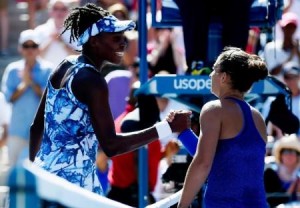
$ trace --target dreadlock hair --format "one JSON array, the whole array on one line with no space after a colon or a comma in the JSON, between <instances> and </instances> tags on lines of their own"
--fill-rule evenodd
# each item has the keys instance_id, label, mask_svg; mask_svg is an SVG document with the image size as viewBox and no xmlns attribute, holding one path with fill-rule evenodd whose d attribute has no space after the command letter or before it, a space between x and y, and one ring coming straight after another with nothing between
<instances>
[{"instance_id":1,"label":"dreadlock hair","mask_svg":"<svg viewBox=\"0 0 300 208\"><path fill-rule=\"evenodd\" d=\"M89 3L81 7L77 7L73 8L71 12L68 16L64 22L64 27L66 28L62 31L61 35L62 34L69 29L71 33L69 42L75 41L83 34L86 29L90 27L93 23L95 23L106 16L110 15L110 12L107 11L102 8L95 5L96 4Z\"/></svg>"}]
</instances>

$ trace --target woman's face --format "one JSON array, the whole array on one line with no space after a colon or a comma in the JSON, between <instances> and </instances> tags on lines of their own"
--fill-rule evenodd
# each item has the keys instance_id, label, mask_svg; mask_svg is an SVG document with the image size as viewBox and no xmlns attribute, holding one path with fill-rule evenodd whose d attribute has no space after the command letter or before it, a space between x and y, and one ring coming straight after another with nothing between
<instances>
[{"instance_id":1,"label":"woman's face","mask_svg":"<svg viewBox=\"0 0 300 208\"><path fill-rule=\"evenodd\" d=\"M119 64L121 63L127 44L127 42L123 32L119 32L121 33L102 33L102 34L98 36L98 41L96 54L97 52L99 57L112 63Z\"/></svg>"},{"instance_id":2,"label":"woman's face","mask_svg":"<svg viewBox=\"0 0 300 208\"><path fill-rule=\"evenodd\" d=\"M213 68L213 70L210 74L209 77L210 77L212 81L211 90L212 93L217 96L219 95L221 80L222 74L226 72L221 72L220 65L216 65L216 63Z\"/></svg>"},{"instance_id":3,"label":"woman's face","mask_svg":"<svg viewBox=\"0 0 300 208\"><path fill-rule=\"evenodd\" d=\"M20 52L24 59L36 59L36 58L39 54L40 50L39 52L39 45L34 42L30 40L28 41L27 41L21 45L19 51L20 49Z\"/></svg>"},{"instance_id":4,"label":"woman's face","mask_svg":"<svg viewBox=\"0 0 300 208\"><path fill-rule=\"evenodd\" d=\"M54 4L50 11L51 18L52 17L55 21L55 22L61 25L63 25L63 23L66 18L68 14L69 8L65 6L62 2L58 2Z\"/></svg>"},{"instance_id":5,"label":"woman's face","mask_svg":"<svg viewBox=\"0 0 300 208\"><path fill-rule=\"evenodd\" d=\"M282 164L286 165L287 166L295 166L299 161L298 157L299 157L296 151L291 149L283 149L281 152L281 158Z\"/></svg>"}]
</instances>

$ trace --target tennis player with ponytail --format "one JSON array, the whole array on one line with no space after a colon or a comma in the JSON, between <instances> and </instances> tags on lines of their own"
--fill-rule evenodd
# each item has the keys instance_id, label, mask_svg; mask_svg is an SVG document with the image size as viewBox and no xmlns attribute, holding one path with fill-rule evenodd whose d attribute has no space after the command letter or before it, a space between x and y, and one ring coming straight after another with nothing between
<instances>
[{"instance_id":1,"label":"tennis player with ponytail","mask_svg":"<svg viewBox=\"0 0 300 208\"><path fill-rule=\"evenodd\" d=\"M248 104L244 99L244 95L251 87L253 83L267 77L268 71L265 63L256 55L248 54L239 48L231 47L226 47L217 59L213 67L213 72L209 75L212 81L211 92L216 95L219 99L206 103L203 107L200 114L200 133L198 143L192 133L184 132L179 136L183 143L187 143L186 139L198 145L189 144L188 148L190 153L195 153L194 157L187 172L184 184L183 191L178 207L183 208L189 207L202 186L205 184L205 189L204 200L205 208L264 208L268 207L265 194L264 183L264 161L266 150L266 146L267 136L265 123L260 113ZM172 121L172 114L169 114L168 121Z\"/></svg>"}]
</instances>

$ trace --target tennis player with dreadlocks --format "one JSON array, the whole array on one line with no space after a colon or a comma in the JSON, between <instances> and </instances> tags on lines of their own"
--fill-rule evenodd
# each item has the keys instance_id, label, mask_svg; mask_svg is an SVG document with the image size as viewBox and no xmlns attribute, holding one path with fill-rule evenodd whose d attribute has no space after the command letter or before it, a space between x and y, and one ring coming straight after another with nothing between
<instances>
[{"instance_id":1,"label":"tennis player with dreadlocks","mask_svg":"<svg viewBox=\"0 0 300 208\"><path fill-rule=\"evenodd\" d=\"M75 7L64 22L65 30L71 30L70 41L77 41L82 47L81 55L71 60L67 58L60 64L50 77L35 118L30 130L30 160L44 169L86 189L99 194L103 194L101 186L96 174L95 161L99 142L104 152L110 157L134 150L159 138L165 137L174 132L180 132L190 126L189 111L177 111L175 119L170 123L162 121L149 128L136 132L121 134L116 134L113 120L109 105L107 84L100 70L107 61L117 64L121 61L126 44L123 31L134 29L135 25L134 21L120 21L105 10L92 4L88 4L82 7Z\"/></svg>"}]
</instances>

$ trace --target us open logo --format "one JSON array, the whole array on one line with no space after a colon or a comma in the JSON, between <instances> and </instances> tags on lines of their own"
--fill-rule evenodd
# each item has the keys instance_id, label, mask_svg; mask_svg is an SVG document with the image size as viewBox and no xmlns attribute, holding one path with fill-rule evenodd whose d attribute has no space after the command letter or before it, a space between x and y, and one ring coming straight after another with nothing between
<instances>
[{"instance_id":1,"label":"us open logo","mask_svg":"<svg viewBox=\"0 0 300 208\"><path fill-rule=\"evenodd\" d=\"M174 83L174 89L179 90L198 90L196 91L205 90L210 90L211 88L211 79L207 78L208 79L189 79L184 78L180 79L174 79L173 85Z\"/></svg>"}]
</instances>

